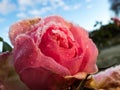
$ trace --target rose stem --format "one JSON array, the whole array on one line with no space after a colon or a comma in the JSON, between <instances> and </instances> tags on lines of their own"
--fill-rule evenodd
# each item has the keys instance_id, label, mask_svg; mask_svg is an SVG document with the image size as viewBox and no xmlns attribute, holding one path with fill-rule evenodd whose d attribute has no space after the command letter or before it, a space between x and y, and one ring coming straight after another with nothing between
<instances>
[{"instance_id":1,"label":"rose stem","mask_svg":"<svg viewBox=\"0 0 120 90\"><path fill-rule=\"evenodd\" d=\"M83 89L88 77L90 74L88 74L85 79L82 80L76 89L77 90L83 90Z\"/></svg>"}]
</instances>

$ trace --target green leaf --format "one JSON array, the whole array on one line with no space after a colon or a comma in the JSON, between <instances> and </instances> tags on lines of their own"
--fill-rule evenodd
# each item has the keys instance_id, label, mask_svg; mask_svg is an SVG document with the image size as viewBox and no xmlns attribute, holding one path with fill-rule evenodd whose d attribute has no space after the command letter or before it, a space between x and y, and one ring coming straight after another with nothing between
<instances>
[{"instance_id":1,"label":"green leaf","mask_svg":"<svg viewBox=\"0 0 120 90\"><path fill-rule=\"evenodd\" d=\"M3 45L2 52L11 51L12 51L12 48L7 42L3 41Z\"/></svg>"},{"instance_id":2,"label":"green leaf","mask_svg":"<svg viewBox=\"0 0 120 90\"><path fill-rule=\"evenodd\" d=\"M3 41L3 39L4 38L0 37L0 41Z\"/></svg>"}]
</instances>

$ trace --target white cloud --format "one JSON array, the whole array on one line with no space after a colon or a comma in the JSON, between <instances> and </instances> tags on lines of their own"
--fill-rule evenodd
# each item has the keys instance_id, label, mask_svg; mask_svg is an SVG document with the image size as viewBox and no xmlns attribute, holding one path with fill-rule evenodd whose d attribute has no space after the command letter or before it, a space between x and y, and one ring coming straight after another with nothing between
<instances>
[{"instance_id":1,"label":"white cloud","mask_svg":"<svg viewBox=\"0 0 120 90\"><path fill-rule=\"evenodd\" d=\"M81 4L76 4L73 6L73 10L74 8L75 10L80 8L81 6Z\"/></svg>"},{"instance_id":2,"label":"white cloud","mask_svg":"<svg viewBox=\"0 0 120 90\"><path fill-rule=\"evenodd\" d=\"M51 6L55 9L61 6L64 6L64 2L61 0L50 0L50 2Z\"/></svg>"},{"instance_id":3,"label":"white cloud","mask_svg":"<svg viewBox=\"0 0 120 90\"><path fill-rule=\"evenodd\" d=\"M36 8L38 5L40 8L41 5L45 6L43 5L47 5L49 0L33 0L35 1L31 0L18 0L19 9L22 11L28 10L27 9L28 7L32 8Z\"/></svg>"},{"instance_id":4,"label":"white cloud","mask_svg":"<svg viewBox=\"0 0 120 90\"><path fill-rule=\"evenodd\" d=\"M36 0L38 4L39 3L43 5L47 5L49 0Z\"/></svg>"},{"instance_id":5,"label":"white cloud","mask_svg":"<svg viewBox=\"0 0 120 90\"><path fill-rule=\"evenodd\" d=\"M40 11L36 9L32 10L28 12L30 15L39 16L40 15Z\"/></svg>"},{"instance_id":6,"label":"white cloud","mask_svg":"<svg viewBox=\"0 0 120 90\"><path fill-rule=\"evenodd\" d=\"M20 11L24 11L27 10L28 5L30 8L33 4L32 0L18 0L19 9Z\"/></svg>"},{"instance_id":7,"label":"white cloud","mask_svg":"<svg viewBox=\"0 0 120 90\"><path fill-rule=\"evenodd\" d=\"M90 9L94 6L92 4L88 4L90 5L86 5L88 6L85 8Z\"/></svg>"},{"instance_id":8,"label":"white cloud","mask_svg":"<svg viewBox=\"0 0 120 90\"><path fill-rule=\"evenodd\" d=\"M32 6L34 2L31 0L18 0L18 4L21 6Z\"/></svg>"},{"instance_id":9,"label":"white cloud","mask_svg":"<svg viewBox=\"0 0 120 90\"><path fill-rule=\"evenodd\" d=\"M46 9L45 11L44 8L40 9L42 10L35 9L28 12L29 15L33 17L38 17L44 14L45 13L47 13Z\"/></svg>"},{"instance_id":10,"label":"white cloud","mask_svg":"<svg viewBox=\"0 0 120 90\"><path fill-rule=\"evenodd\" d=\"M26 18L27 16L28 15L23 12L21 12L16 15L18 18Z\"/></svg>"},{"instance_id":11,"label":"white cloud","mask_svg":"<svg viewBox=\"0 0 120 90\"><path fill-rule=\"evenodd\" d=\"M70 10L70 7L68 5L65 4L65 2L63 0L45 0L43 1L43 0L42 1L40 0L39 2L38 1L36 1L37 4L39 3L43 5L40 9L36 9L37 7L35 4L34 8L30 10L27 10L28 14L32 15L32 16L39 16L48 13L48 12L52 12L56 10L59 8L63 9L63 10ZM45 4L46 6L44 6ZM40 2L41 1L41 2ZM34 2L35 3L35 2Z\"/></svg>"},{"instance_id":12,"label":"white cloud","mask_svg":"<svg viewBox=\"0 0 120 90\"><path fill-rule=\"evenodd\" d=\"M70 10L70 6L65 3L65 1L61 0L50 0L51 6L53 9L62 8L60 9L66 10Z\"/></svg>"},{"instance_id":13,"label":"white cloud","mask_svg":"<svg viewBox=\"0 0 120 90\"><path fill-rule=\"evenodd\" d=\"M45 7L40 10L40 14L44 14L45 13L52 10L52 7Z\"/></svg>"},{"instance_id":14,"label":"white cloud","mask_svg":"<svg viewBox=\"0 0 120 90\"><path fill-rule=\"evenodd\" d=\"M39 9L35 9L28 11L28 15L29 14L33 16L39 16L46 13L51 11L53 9L50 7L45 7L41 8L39 11Z\"/></svg>"},{"instance_id":15,"label":"white cloud","mask_svg":"<svg viewBox=\"0 0 120 90\"><path fill-rule=\"evenodd\" d=\"M90 0L84 0L88 3L92 1Z\"/></svg>"},{"instance_id":16,"label":"white cloud","mask_svg":"<svg viewBox=\"0 0 120 90\"><path fill-rule=\"evenodd\" d=\"M3 0L1 1L0 2L0 14L6 14L15 10L16 6L15 4L10 2L10 0Z\"/></svg>"},{"instance_id":17,"label":"white cloud","mask_svg":"<svg viewBox=\"0 0 120 90\"><path fill-rule=\"evenodd\" d=\"M0 23L5 21L7 19L3 18L0 18Z\"/></svg>"},{"instance_id":18,"label":"white cloud","mask_svg":"<svg viewBox=\"0 0 120 90\"><path fill-rule=\"evenodd\" d=\"M70 10L70 7L66 5L66 6L63 7L63 10Z\"/></svg>"},{"instance_id":19,"label":"white cloud","mask_svg":"<svg viewBox=\"0 0 120 90\"><path fill-rule=\"evenodd\" d=\"M50 13L55 12L55 11L60 9L63 10L68 10L66 11L71 10L75 10L80 8L81 6L81 4L79 3L71 5L72 4L68 5L64 0L33 0L35 1L31 0L20 0L18 1L19 7L19 11L22 12L26 12L24 13L18 13L17 15L19 18L24 17L27 15L25 14L32 16L40 16L50 12Z\"/></svg>"},{"instance_id":20,"label":"white cloud","mask_svg":"<svg viewBox=\"0 0 120 90\"><path fill-rule=\"evenodd\" d=\"M52 7L56 8L60 8L59 7L63 9L64 10L75 10L80 8L81 6L81 4L79 3L74 4L70 5L69 5L63 0L51 0Z\"/></svg>"},{"instance_id":21,"label":"white cloud","mask_svg":"<svg viewBox=\"0 0 120 90\"><path fill-rule=\"evenodd\" d=\"M5 28L4 26L0 32L0 36L3 37L4 41L9 41L8 35L9 27L7 25Z\"/></svg>"}]
</instances>

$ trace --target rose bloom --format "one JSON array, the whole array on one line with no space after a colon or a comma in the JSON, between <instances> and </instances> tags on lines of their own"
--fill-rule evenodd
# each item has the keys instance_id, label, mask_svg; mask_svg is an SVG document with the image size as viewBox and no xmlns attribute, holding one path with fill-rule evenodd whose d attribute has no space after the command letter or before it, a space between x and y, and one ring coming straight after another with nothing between
<instances>
[{"instance_id":1,"label":"rose bloom","mask_svg":"<svg viewBox=\"0 0 120 90\"><path fill-rule=\"evenodd\" d=\"M102 71L94 75L93 75L95 86L97 89L104 88L102 89L109 90L120 90L120 69L120 65L116 65L116 66L111 67L107 69L104 71ZM112 88L114 89L109 89ZM118 88L119 88L119 89L115 89Z\"/></svg>"},{"instance_id":2,"label":"rose bloom","mask_svg":"<svg viewBox=\"0 0 120 90\"><path fill-rule=\"evenodd\" d=\"M116 25L119 26L120 26L120 18L116 17L112 17L111 20L113 20Z\"/></svg>"},{"instance_id":3,"label":"rose bloom","mask_svg":"<svg viewBox=\"0 0 120 90\"><path fill-rule=\"evenodd\" d=\"M74 78L79 79L83 79L85 78L87 74L92 74L96 72L97 71L96 60L98 53L98 51L95 45L89 37L88 32L84 30L84 29L65 20L62 17L58 16L47 16L49 17L42 18L38 18L20 21L14 24L10 27L10 31L9 33L10 39L14 47L13 51L14 55L14 65L16 70L19 75L21 80L31 89L29 90L63 90L71 84L71 80Z\"/></svg>"}]
</instances>

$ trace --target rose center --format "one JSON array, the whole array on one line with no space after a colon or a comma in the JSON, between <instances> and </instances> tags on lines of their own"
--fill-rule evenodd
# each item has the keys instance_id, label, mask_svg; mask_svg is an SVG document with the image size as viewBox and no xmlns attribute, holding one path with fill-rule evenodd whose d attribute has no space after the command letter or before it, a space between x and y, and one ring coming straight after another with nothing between
<instances>
[{"instance_id":1,"label":"rose center","mask_svg":"<svg viewBox=\"0 0 120 90\"><path fill-rule=\"evenodd\" d=\"M59 30L52 30L52 39L55 40L58 45L59 46L65 48L71 48L73 46L71 42L70 43L70 38L68 37L67 36L65 33Z\"/></svg>"},{"instance_id":2,"label":"rose center","mask_svg":"<svg viewBox=\"0 0 120 90\"><path fill-rule=\"evenodd\" d=\"M64 30L66 29L62 27L63 28L57 27L58 28L54 27L49 27L42 37L41 42L39 46L40 49L44 54L53 58L58 62L62 64L64 61L72 60L70 59L76 56L78 51L76 50L78 50L76 42L71 39L71 35L70 35L68 30Z\"/></svg>"}]
</instances>

